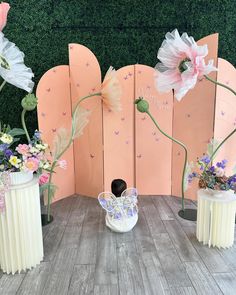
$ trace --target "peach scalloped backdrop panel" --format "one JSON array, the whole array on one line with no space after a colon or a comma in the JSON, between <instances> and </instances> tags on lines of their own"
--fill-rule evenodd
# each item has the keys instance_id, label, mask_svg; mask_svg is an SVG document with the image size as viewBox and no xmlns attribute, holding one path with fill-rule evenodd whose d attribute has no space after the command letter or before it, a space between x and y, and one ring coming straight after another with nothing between
<instances>
[{"instance_id":1,"label":"peach scalloped backdrop panel","mask_svg":"<svg viewBox=\"0 0 236 295\"><path fill-rule=\"evenodd\" d=\"M86 127L82 136L74 142L75 177L76 193L83 195L96 197L103 189L103 167L102 116L102 105L100 97L96 96L88 99L81 103L82 106L92 112L89 118L89 123ZM69 44L69 57L70 73L71 91L72 107L78 99L89 94L100 92L101 82L101 73L100 66L95 55L85 46L77 44Z\"/></svg>"},{"instance_id":2,"label":"peach scalloped backdrop panel","mask_svg":"<svg viewBox=\"0 0 236 295\"><path fill-rule=\"evenodd\" d=\"M57 66L47 71L41 78L37 88L36 94L38 98L38 118L39 130L42 131L42 136L45 141L49 143L52 150L53 146L53 140L58 129L62 127L67 128L69 131L71 127L71 103L70 94L69 71L69 66L65 65ZM56 172L53 176L53 182L58 188L55 195L54 201L73 194L75 193L74 166L74 162L73 147L72 147L61 157L67 161L67 171L59 168L54 169Z\"/></svg>"},{"instance_id":3,"label":"peach scalloped backdrop panel","mask_svg":"<svg viewBox=\"0 0 236 295\"><path fill-rule=\"evenodd\" d=\"M123 67L116 72L122 88L122 96L121 98L122 108L121 112L114 113L104 107L103 110L104 145L104 187L105 191L111 191L111 183L113 179L120 178L124 179L127 183L128 187L131 187L135 185L134 170L135 167L134 162L134 65Z\"/></svg>"},{"instance_id":4,"label":"peach scalloped backdrop panel","mask_svg":"<svg viewBox=\"0 0 236 295\"><path fill-rule=\"evenodd\" d=\"M214 136L217 141L222 141L236 126L236 102L235 95L228 90L222 87L217 85L216 96L215 124L214 131ZM216 160L228 159L228 162L226 171L227 175L232 175L234 169L236 164L236 154L235 150L236 144L236 134L234 134L222 147L217 155ZM233 89L235 89L236 81L236 70L232 64L227 61L223 59L219 58L218 61L218 70L217 81L227 85Z\"/></svg>"},{"instance_id":5,"label":"peach scalloped backdrop panel","mask_svg":"<svg viewBox=\"0 0 236 295\"><path fill-rule=\"evenodd\" d=\"M135 147L136 175L136 185L140 195L160 195L164 194L169 195L171 194L171 164L172 142L158 131L151 119L145 114L141 113L136 110L135 113L135 139L136 143ZM165 132L171 135L172 133L172 121L173 99L172 93L162 94L158 93L154 84L154 68L144 65L135 65L135 98L144 97L149 103L150 111L161 127Z\"/></svg>"},{"instance_id":6,"label":"peach scalloped backdrop panel","mask_svg":"<svg viewBox=\"0 0 236 295\"><path fill-rule=\"evenodd\" d=\"M175 98L174 102L173 125L173 137L174 137L182 142L187 146L189 153L189 161L196 161L197 157L202 155L206 150L207 143L210 141L213 136L215 101L215 96L216 88L214 84L204 79L198 82L194 89L190 90L179 103ZM174 143L173 145L172 158L172 195L181 196L181 181L184 157L183 149L178 145ZM200 45L207 44L209 52L207 59L214 59L214 64L217 65L218 39L218 34L212 34L196 42ZM197 186L197 182L194 182L186 193L186 198L196 199ZM212 72L210 76L211 78L216 79L216 72Z\"/></svg>"},{"instance_id":7,"label":"peach scalloped backdrop panel","mask_svg":"<svg viewBox=\"0 0 236 295\"><path fill-rule=\"evenodd\" d=\"M165 131L185 143L190 151L189 160L195 161L197 157L206 151L207 144L214 134L217 139L223 138L236 124L235 107L234 97L223 88L217 87L217 93L214 85L204 79L179 102L172 98L172 94L159 94L154 87L153 68L143 65L132 65L121 68L117 71L123 90L122 102L123 106L122 112L115 114L104 108L99 97L89 98L82 106L92 111L89 124L86 128L83 135L63 157L69 162L67 171L58 169L54 177L54 182L59 188L56 194L56 200L75 193L96 197L98 193L105 189L110 191L110 184L113 178L124 178L129 186L136 185L142 195L155 194L166 194L181 195L181 177L183 161L183 151L177 145L172 143L158 132L149 118L135 110L133 103L138 96L143 96L149 101L151 112ZM58 66L51 69L42 76L37 88L37 95L39 99L38 110L39 127L43 134L43 138L52 145L53 138L59 127L70 128L71 120L71 110L76 100L88 94L100 92L101 73L99 64L94 54L87 48L78 44L69 44L69 54L70 66ZM226 61L219 59L219 65L218 80L234 87L236 80L235 69ZM200 40L198 44L208 44L209 52L208 59L213 58L216 65L218 45L218 34L213 34ZM235 135L223 148L218 157L223 158L227 157L230 161L229 170L233 167L235 158L232 146L236 140ZM187 192L186 197L196 199L197 186L195 183ZM212 73L211 77L216 79L216 73Z\"/></svg>"}]
</instances>

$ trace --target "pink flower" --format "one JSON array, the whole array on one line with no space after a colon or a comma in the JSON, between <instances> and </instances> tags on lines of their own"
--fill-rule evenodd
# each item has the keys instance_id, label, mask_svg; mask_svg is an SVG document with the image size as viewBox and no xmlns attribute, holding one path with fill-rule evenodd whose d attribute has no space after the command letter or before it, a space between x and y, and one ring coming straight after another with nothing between
<instances>
[{"instance_id":1,"label":"pink flower","mask_svg":"<svg viewBox=\"0 0 236 295\"><path fill-rule=\"evenodd\" d=\"M16 147L16 151L20 154L25 156L28 155L29 150L29 146L26 144L20 144Z\"/></svg>"},{"instance_id":2,"label":"pink flower","mask_svg":"<svg viewBox=\"0 0 236 295\"><path fill-rule=\"evenodd\" d=\"M48 173L44 173L40 175L39 180L39 185L43 185L47 183L48 183L49 179L49 174Z\"/></svg>"},{"instance_id":3,"label":"pink flower","mask_svg":"<svg viewBox=\"0 0 236 295\"><path fill-rule=\"evenodd\" d=\"M10 8L10 5L7 3L4 2L0 3L0 31L2 31L5 26L6 25L8 12Z\"/></svg>"},{"instance_id":4,"label":"pink flower","mask_svg":"<svg viewBox=\"0 0 236 295\"><path fill-rule=\"evenodd\" d=\"M122 93L121 86L116 73L115 69L112 68L114 67L109 67L109 68L106 74L102 83L101 90L102 101L107 108L115 112L116 111L120 111L121 109L121 103L120 101Z\"/></svg>"},{"instance_id":5,"label":"pink flower","mask_svg":"<svg viewBox=\"0 0 236 295\"><path fill-rule=\"evenodd\" d=\"M25 163L24 165L27 170L34 172L38 169L39 165L39 160L37 158L31 157L32 158L28 158Z\"/></svg>"},{"instance_id":6,"label":"pink flower","mask_svg":"<svg viewBox=\"0 0 236 295\"><path fill-rule=\"evenodd\" d=\"M67 161L65 160L59 160L58 163L60 168L65 169L67 168Z\"/></svg>"},{"instance_id":7,"label":"pink flower","mask_svg":"<svg viewBox=\"0 0 236 295\"><path fill-rule=\"evenodd\" d=\"M156 65L157 72L156 77L156 83L157 89L161 92L168 92L174 89L176 99L180 101L185 94L196 85L198 79L205 75L217 70L213 65L213 60L210 60L206 66L204 58L208 55L207 45L202 46L198 46L193 37L189 37L185 32L180 36L177 29L166 34L166 38L163 42L158 52L157 57L161 62Z\"/></svg>"}]
</instances>

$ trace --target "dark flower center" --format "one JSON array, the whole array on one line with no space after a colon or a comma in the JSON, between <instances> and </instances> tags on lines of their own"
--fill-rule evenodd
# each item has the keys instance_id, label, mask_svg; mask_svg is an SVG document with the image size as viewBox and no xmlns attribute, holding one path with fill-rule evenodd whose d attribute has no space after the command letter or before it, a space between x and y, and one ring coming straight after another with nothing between
<instances>
[{"instance_id":1,"label":"dark flower center","mask_svg":"<svg viewBox=\"0 0 236 295\"><path fill-rule=\"evenodd\" d=\"M10 66L6 59L4 57L0 55L0 66L5 69L10 70Z\"/></svg>"},{"instance_id":2,"label":"dark flower center","mask_svg":"<svg viewBox=\"0 0 236 295\"><path fill-rule=\"evenodd\" d=\"M188 58L186 58L182 60L179 65L178 68L180 72L181 73L182 73L186 70L188 69L188 65L186 63L190 62L191 60Z\"/></svg>"}]
</instances>

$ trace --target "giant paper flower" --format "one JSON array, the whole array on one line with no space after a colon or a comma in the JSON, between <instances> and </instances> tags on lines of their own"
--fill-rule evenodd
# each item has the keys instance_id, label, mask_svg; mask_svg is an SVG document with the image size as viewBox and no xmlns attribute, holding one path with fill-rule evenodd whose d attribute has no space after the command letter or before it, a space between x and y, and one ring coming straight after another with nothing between
<instances>
[{"instance_id":1,"label":"giant paper flower","mask_svg":"<svg viewBox=\"0 0 236 295\"><path fill-rule=\"evenodd\" d=\"M110 67L107 72L104 78L104 80L101 87L101 94L103 102L106 106L109 109L113 111L120 111L121 109L121 105L120 101L121 95L121 86L119 81L117 77L115 69L112 68L114 67Z\"/></svg>"},{"instance_id":2,"label":"giant paper flower","mask_svg":"<svg viewBox=\"0 0 236 295\"><path fill-rule=\"evenodd\" d=\"M10 5L8 3L2 2L0 5L0 31L2 31L5 26L6 25L8 12L10 8Z\"/></svg>"},{"instance_id":3,"label":"giant paper flower","mask_svg":"<svg viewBox=\"0 0 236 295\"><path fill-rule=\"evenodd\" d=\"M213 65L213 60L209 60L208 64L206 64L204 59L208 53L208 49L207 45L202 46L198 46L193 37L189 37L186 32L180 36L178 31L176 28L175 30L166 34L166 38L163 42L158 52L157 56L160 61L156 66L158 72L156 76L156 83L157 89L161 92L168 92L174 88L176 99L180 101L185 94L196 85L198 78L208 74L212 71L218 70Z\"/></svg>"},{"instance_id":4,"label":"giant paper flower","mask_svg":"<svg viewBox=\"0 0 236 295\"><path fill-rule=\"evenodd\" d=\"M1 31L0 34L0 76L7 82L19 88L26 90L28 92L32 92L34 85L32 78L34 75L31 69L25 66L24 61L24 53L20 51L18 47L7 39Z\"/></svg>"}]
</instances>

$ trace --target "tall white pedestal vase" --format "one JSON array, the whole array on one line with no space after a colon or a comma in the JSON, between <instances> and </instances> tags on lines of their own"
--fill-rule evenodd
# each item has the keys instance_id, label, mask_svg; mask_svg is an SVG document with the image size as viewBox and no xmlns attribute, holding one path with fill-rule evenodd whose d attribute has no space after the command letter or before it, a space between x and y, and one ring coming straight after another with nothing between
<instances>
[{"instance_id":1,"label":"tall white pedestal vase","mask_svg":"<svg viewBox=\"0 0 236 295\"><path fill-rule=\"evenodd\" d=\"M20 175L14 175L10 180L17 184L13 185L11 184L8 191L5 195L5 209L3 213L0 213L0 261L1 269L8 274L11 273L13 274L20 271L30 269L40 263L43 259L43 245L41 219L40 203L38 179L30 177L30 175L24 175L22 181L26 183L20 183Z\"/></svg>"},{"instance_id":2,"label":"tall white pedestal vase","mask_svg":"<svg viewBox=\"0 0 236 295\"><path fill-rule=\"evenodd\" d=\"M215 246L219 248L227 248L232 246L234 242L235 219L236 207L236 195L232 190L224 191L220 191L208 189L200 189L198 192L198 199L197 222L197 237L198 241L202 242L210 247L211 246Z\"/></svg>"}]
</instances>

